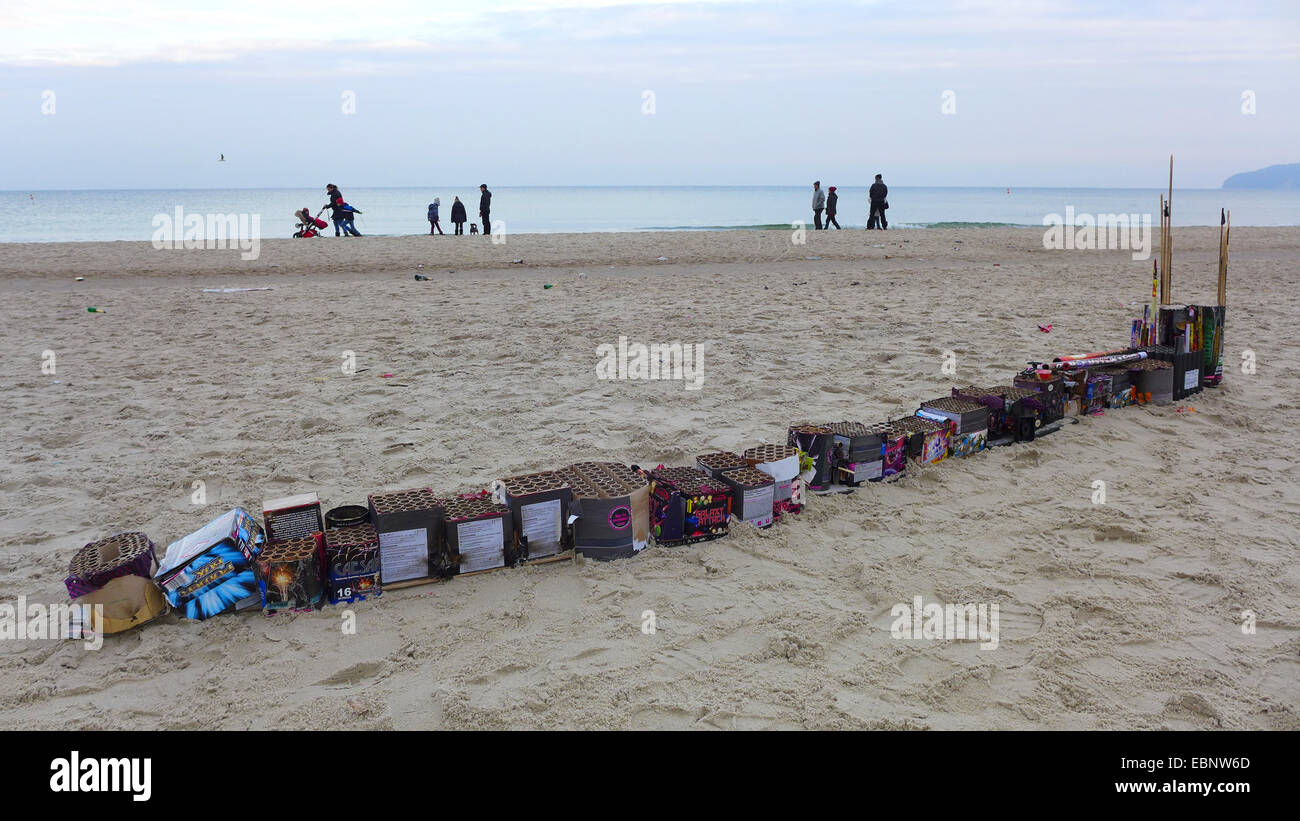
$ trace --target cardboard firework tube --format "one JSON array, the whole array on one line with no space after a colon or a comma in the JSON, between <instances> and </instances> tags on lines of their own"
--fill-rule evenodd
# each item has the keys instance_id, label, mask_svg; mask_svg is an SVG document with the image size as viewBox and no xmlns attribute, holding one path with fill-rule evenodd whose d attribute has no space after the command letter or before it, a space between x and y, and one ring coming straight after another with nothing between
<instances>
[{"instance_id":1,"label":"cardboard firework tube","mask_svg":"<svg viewBox=\"0 0 1300 821\"><path fill-rule=\"evenodd\" d=\"M573 490L559 473L552 470L500 479L494 485L493 495L511 510L516 555L519 561L553 556L567 549L570 545L568 522L573 496Z\"/></svg>"},{"instance_id":2,"label":"cardboard firework tube","mask_svg":"<svg viewBox=\"0 0 1300 821\"><path fill-rule=\"evenodd\" d=\"M283 540L267 544L255 560L254 566L261 595L263 611L312 608L320 602L324 593L324 558L323 533L317 532L306 537Z\"/></svg>"},{"instance_id":3,"label":"cardboard firework tube","mask_svg":"<svg viewBox=\"0 0 1300 821\"><path fill-rule=\"evenodd\" d=\"M571 513L574 547L578 553L591 558L606 560L633 556L647 546L650 534L649 485L645 476L625 465L611 462L580 462L559 471L574 492Z\"/></svg>"},{"instance_id":4,"label":"cardboard firework tube","mask_svg":"<svg viewBox=\"0 0 1300 821\"><path fill-rule=\"evenodd\" d=\"M443 505L428 487L373 494L368 497L371 523L378 534L381 560L381 583L385 585L404 581L447 577L454 574L455 567L446 549Z\"/></svg>"},{"instance_id":5,"label":"cardboard firework tube","mask_svg":"<svg viewBox=\"0 0 1300 821\"><path fill-rule=\"evenodd\" d=\"M657 544L678 545L719 538L727 534L732 505L732 487L723 480L713 478L703 471L692 467L660 467L650 471L650 511L651 529Z\"/></svg>"},{"instance_id":6,"label":"cardboard firework tube","mask_svg":"<svg viewBox=\"0 0 1300 821\"><path fill-rule=\"evenodd\" d=\"M515 563L513 518L509 507L489 498L457 498L443 500L447 552L451 555L455 575L499 568Z\"/></svg>"},{"instance_id":7,"label":"cardboard firework tube","mask_svg":"<svg viewBox=\"0 0 1300 821\"><path fill-rule=\"evenodd\" d=\"M380 548L378 534L370 523L333 528L327 528L324 534L326 565L326 590L331 604L359 601L382 594Z\"/></svg>"},{"instance_id":8,"label":"cardboard firework tube","mask_svg":"<svg viewBox=\"0 0 1300 821\"><path fill-rule=\"evenodd\" d=\"M734 517L760 528L770 527L774 519L774 509L776 502L774 495L775 481L771 475L751 467L744 467L723 471L721 479L732 487L732 508Z\"/></svg>"},{"instance_id":9,"label":"cardboard firework tube","mask_svg":"<svg viewBox=\"0 0 1300 821\"><path fill-rule=\"evenodd\" d=\"M799 448L788 445L765 444L747 449L740 455L753 467L772 476L775 480L774 497L777 504L791 499L794 494L794 483L798 478L800 470L799 465Z\"/></svg>"},{"instance_id":10,"label":"cardboard firework tube","mask_svg":"<svg viewBox=\"0 0 1300 821\"><path fill-rule=\"evenodd\" d=\"M157 565L156 546L143 532L129 532L111 536L85 545L74 555L69 565L69 575L64 579L70 598L77 599L103 587L114 578L129 575L151 578Z\"/></svg>"}]
</instances>

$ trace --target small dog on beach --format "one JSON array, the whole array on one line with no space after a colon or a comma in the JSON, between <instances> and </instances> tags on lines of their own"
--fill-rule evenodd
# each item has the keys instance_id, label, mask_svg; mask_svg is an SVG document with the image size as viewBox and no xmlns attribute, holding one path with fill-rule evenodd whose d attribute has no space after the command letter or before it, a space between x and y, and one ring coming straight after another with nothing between
<instances>
[{"instance_id":1,"label":"small dog on beach","mask_svg":"<svg viewBox=\"0 0 1300 821\"><path fill-rule=\"evenodd\" d=\"M475 235L479 233L477 225L471 222L470 229L470 235Z\"/></svg>"}]
</instances>

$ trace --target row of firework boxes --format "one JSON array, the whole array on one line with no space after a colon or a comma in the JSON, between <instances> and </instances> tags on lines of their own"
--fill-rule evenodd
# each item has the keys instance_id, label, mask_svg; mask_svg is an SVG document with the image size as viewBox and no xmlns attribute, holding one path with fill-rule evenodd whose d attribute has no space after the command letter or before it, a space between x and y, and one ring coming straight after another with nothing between
<instances>
[{"instance_id":1,"label":"row of firework boxes","mask_svg":"<svg viewBox=\"0 0 1300 821\"><path fill-rule=\"evenodd\" d=\"M950 456L965 457L984 449L990 440L1024 441L1070 412L1087 412L1092 402L1127 403L1137 389L1107 374L1021 375L1012 386L954 388L950 396L923 402L914 416L873 424L854 422L791 425L786 444L762 444L739 453L715 452L698 455L695 466L642 468L607 462L581 462L562 469L504 478L476 493L444 498L425 488L371 494L366 506L346 505L324 514L316 493L264 501L262 521L237 507L169 546L160 561L148 559L155 550L144 534L121 534L87 546L74 558L66 585L74 598L92 591L113 575L133 574L153 578L170 606L193 620L258 606L269 612L362 600L396 587L556 558L570 550L599 560L632 556L650 543L683 544L726 536L732 517L761 528L802 510L807 492L898 477L909 463L934 464ZM122 556L121 544L135 544L130 564L100 561L107 555Z\"/></svg>"}]
</instances>

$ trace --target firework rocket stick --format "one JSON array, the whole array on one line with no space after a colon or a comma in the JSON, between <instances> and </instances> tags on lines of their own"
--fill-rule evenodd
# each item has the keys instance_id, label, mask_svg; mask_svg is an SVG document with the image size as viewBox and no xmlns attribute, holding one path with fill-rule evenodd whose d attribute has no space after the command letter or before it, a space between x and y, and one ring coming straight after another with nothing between
<instances>
[{"instance_id":1,"label":"firework rocket stick","mask_svg":"<svg viewBox=\"0 0 1300 821\"><path fill-rule=\"evenodd\" d=\"M1151 301L1150 305L1146 309L1149 313L1149 320L1147 326L1147 345L1153 345L1157 344L1155 327L1157 315L1157 295L1159 271L1158 261L1153 260L1153 275Z\"/></svg>"}]
</instances>

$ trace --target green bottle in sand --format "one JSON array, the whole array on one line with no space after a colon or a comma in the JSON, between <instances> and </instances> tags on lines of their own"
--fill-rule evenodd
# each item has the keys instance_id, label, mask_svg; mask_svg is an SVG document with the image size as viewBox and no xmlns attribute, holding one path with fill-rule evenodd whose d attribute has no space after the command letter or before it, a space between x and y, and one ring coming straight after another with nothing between
<instances>
[{"instance_id":1,"label":"green bottle in sand","mask_svg":"<svg viewBox=\"0 0 1300 821\"><path fill-rule=\"evenodd\" d=\"M90 313L106 313L106 311L93 306L89 306L86 310Z\"/></svg>"}]
</instances>

